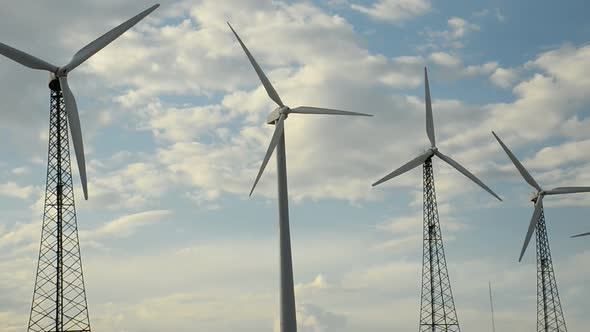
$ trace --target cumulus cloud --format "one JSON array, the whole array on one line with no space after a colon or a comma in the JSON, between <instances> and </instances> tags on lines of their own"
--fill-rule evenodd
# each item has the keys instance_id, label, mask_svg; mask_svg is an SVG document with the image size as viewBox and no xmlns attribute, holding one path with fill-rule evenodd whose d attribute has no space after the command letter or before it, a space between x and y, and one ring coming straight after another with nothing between
<instances>
[{"instance_id":1,"label":"cumulus cloud","mask_svg":"<svg viewBox=\"0 0 590 332\"><path fill-rule=\"evenodd\" d=\"M37 191L33 186L20 186L15 182L8 182L0 185L0 195L8 197L23 199L27 199Z\"/></svg>"},{"instance_id":2,"label":"cumulus cloud","mask_svg":"<svg viewBox=\"0 0 590 332\"><path fill-rule=\"evenodd\" d=\"M108 237L120 238L132 236L134 234L142 227L155 224L161 222L163 218L170 216L173 212L165 210L155 210L153 211L147 211L124 216L104 224L100 228L88 233L83 233L83 238L94 239L98 239Z\"/></svg>"},{"instance_id":3,"label":"cumulus cloud","mask_svg":"<svg viewBox=\"0 0 590 332\"><path fill-rule=\"evenodd\" d=\"M351 5L352 9L367 15L374 20L390 23L400 23L425 14L430 11L432 6L430 0L379 0L374 2L372 6L364 6L356 4Z\"/></svg>"},{"instance_id":4,"label":"cumulus cloud","mask_svg":"<svg viewBox=\"0 0 590 332\"><path fill-rule=\"evenodd\" d=\"M518 74L516 70L512 69L501 68L497 68L490 77L490 81L495 85L502 88L508 88L512 87L515 82L518 78Z\"/></svg>"},{"instance_id":5,"label":"cumulus cloud","mask_svg":"<svg viewBox=\"0 0 590 332\"><path fill-rule=\"evenodd\" d=\"M480 26L459 17L452 17L447 21L448 29L439 31L433 30L429 28L422 33L427 37L428 44L422 48L463 48L464 44L462 40L472 33L480 30Z\"/></svg>"}]
</instances>

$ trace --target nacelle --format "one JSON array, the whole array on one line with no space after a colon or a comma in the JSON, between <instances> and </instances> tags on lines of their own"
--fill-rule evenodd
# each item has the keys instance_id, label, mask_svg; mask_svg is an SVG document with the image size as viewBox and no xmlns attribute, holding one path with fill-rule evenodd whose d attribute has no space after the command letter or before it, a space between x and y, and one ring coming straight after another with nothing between
<instances>
[{"instance_id":1,"label":"nacelle","mask_svg":"<svg viewBox=\"0 0 590 332\"><path fill-rule=\"evenodd\" d=\"M289 109L287 106L283 106L285 107L281 107L277 108L270 113L267 117L267 124L275 124L281 114L284 114L286 119Z\"/></svg>"},{"instance_id":2,"label":"nacelle","mask_svg":"<svg viewBox=\"0 0 590 332\"><path fill-rule=\"evenodd\" d=\"M51 90L56 91L60 91L61 89L60 84L58 79L54 73L49 73L49 81L48 85Z\"/></svg>"}]
</instances>

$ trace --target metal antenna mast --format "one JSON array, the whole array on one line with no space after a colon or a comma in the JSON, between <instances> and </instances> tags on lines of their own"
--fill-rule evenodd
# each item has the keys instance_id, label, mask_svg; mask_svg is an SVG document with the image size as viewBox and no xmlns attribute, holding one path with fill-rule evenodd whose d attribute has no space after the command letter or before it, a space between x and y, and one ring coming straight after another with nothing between
<instances>
[{"instance_id":1,"label":"metal antenna mast","mask_svg":"<svg viewBox=\"0 0 590 332\"><path fill-rule=\"evenodd\" d=\"M80 251L71 172L67 117L61 89L59 81L55 79L50 82L51 95L50 102L50 123L46 191L43 224L36 279L28 328L28 332L42 332L51 331L59 332L72 331L81 332L90 331L90 327L84 283Z\"/></svg>"},{"instance_id":2,"label":"metal antenna mast","mask_svg":"<svg viewBox=\"0 0 590 332\"><path fill-rule=\"evenodd\" d=\"M559 296L555 274L553 267L543 208L541 212L536 229L536 247L537 269L537 332L566 332L567 330L564 316Z\"/></svg>"},{"instance_id":3,"label":"metal antenna mast","mask_svg":"<svg viewBox=\"0 0 590 332\"><path fill-rule=\"evenodd\" d=\"M492 292L491 282L489 282L489 292L490 302L491 312L492 326L493 332L496 332L495 326L494 311L493 301Z\"/></svg>"},{"instance_id":4,"label":"metal antenna mast","mask_svg":"<svg viewBox=\"0 0 590 332\"><path fill-rule=\"evenodd\" d=\"M456 332L460 331L447 268L438 214L432 164L432 159L428 157L423 166L423 192L424 198L423 205L423 257L421 303L419 332Z\"/></svg>"}]
</instances>

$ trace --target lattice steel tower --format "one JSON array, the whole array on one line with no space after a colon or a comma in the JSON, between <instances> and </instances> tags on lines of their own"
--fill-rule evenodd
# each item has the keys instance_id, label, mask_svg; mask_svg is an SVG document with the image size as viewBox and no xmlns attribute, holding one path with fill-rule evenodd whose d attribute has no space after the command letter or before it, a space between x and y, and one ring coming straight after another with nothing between
<instances>
[{"instance_id":1,"label":"lattice steel tower","mask_svg":"<svg viewBox=\"0 0 590 332\"><path fill-rule=\"evenodd\" d=\"M438 213L432 163L432 159L428 157L423 166L423 255L421 305L419 332L451 332L460 331L447 268Z\"/></svg>"},{"instance_id":2,"label":"lattice steel tower","mask_svg":"<svg viewBox=\"0 0 590 332\"><path fill-rule=\"evenodd\" d=\"M544 215L544 211L542 209L536 229L536 246L537 268L537 332L563 332L567 331L565 320L559 296L555 274L552 263L549 243Z\"/></svg>"},{"instance_id":3,"label":"lattice steel tower","mask_svg":"<svg viewBox=\"0 0 590 332\"><path fill-rule=\"evenodd\" d=\"M436 143L433 116L427 69L424 67L426 123L426 133L432 146L421 154L379 180L372 185L375 186L401 175L423 164L423 263L420 318L419 331L439 332L444 331L460 331L458 322L447 269L439 220L436 199L432 162L432 158L436 156L454 168L497 199L501 201L501 198L479 179L459 163L439 150Z\"/></svg>"},{"instance_id":4,"label":"lattice steel tower","mask_svg":"<svg viewBox=\"0 0 590 332\"><path fill-rule=\"evenodd\" d=\"M30 332L77 332L90 331L90 327L83 275L76 218L70 161L67 115L59 82L54 78L50 83L50 121L47 176L43 223L38 265L28 330Z\"/></svg>"}]
</instances>

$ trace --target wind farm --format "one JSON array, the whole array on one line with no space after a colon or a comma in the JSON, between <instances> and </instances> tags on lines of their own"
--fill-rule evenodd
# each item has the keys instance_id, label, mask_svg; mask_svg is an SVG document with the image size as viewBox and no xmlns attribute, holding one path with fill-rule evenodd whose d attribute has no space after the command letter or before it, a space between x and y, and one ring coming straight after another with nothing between
<instances>
[{"instance_id":1,"label":"wind farm","mask_svg":"<svg viewBox=\"0 0 590 332\"><path fill-rule=\"evenodd\" d=\"M0 204L4 217L0 223L0 332L31 331L102 331L125 332L173 331L354 332L411 331L585 331L589 325L588 304L590 187L589 130L590 49L584 2L544 3L440 3L429 0L311 1L168 0L160 4L88 0L81 2L20 0L0 10L0 95L2 99L0 130Z\"/></svg>"}]
</instances>

